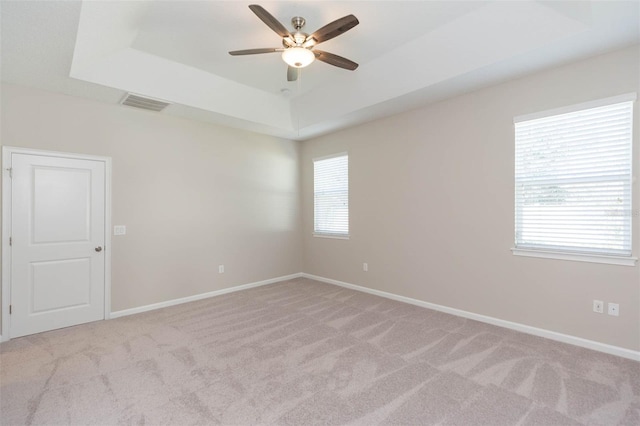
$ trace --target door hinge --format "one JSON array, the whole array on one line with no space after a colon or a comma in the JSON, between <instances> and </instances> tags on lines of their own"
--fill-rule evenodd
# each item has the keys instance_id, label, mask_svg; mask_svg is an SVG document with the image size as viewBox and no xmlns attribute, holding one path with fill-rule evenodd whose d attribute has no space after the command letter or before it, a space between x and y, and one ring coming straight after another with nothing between
<instances>
[{"instance_id":1,"label":"door hinge","mask_svg":"<svg viewBox=\"0 0 640 426\"><path fill-rule=\"evenodd\" d=\"M6 169L9 173L9 177L12 178L12 168L6 168Z\"/></svg>"},{"instance_id":2,"label":"door hinge","mask_svg":"<svg viewBox=\"0 0 640 426\"><path fill-rule=\"evenodd\" d=\"M9 245L12 246L12 237L9 237Z\"/></svg>"},{"instance_id":3,"label":"door hinge","mask_svg":"<svg viewBox=\"0 0 640 426\"><path fill-rule=\"evenodd\" d=\"M12 314L12 305L10 305L9 308L9 314Z\"/></svg>"}]
</instances>

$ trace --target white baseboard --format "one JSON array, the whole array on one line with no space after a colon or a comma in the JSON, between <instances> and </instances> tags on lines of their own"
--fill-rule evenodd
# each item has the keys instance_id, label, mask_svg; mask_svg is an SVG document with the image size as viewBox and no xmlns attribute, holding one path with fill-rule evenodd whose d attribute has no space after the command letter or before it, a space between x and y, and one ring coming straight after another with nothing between
<instances>
[{"instance_id":1,"label":"white baseboard","mask_svg":"<svg viewBox=\"0 0 640 426\"><path fill-rule=\"evenodd\" d=\"M395 294L306 273L297 273L289 275L227 288L191 296L118 311L110 312L110 318L112 319L208 298L301 277L315 280L390 299L399 301L482 322L549 339L614 355L640 362L640 352L587 339L496 318L462 310L432 303ZM3 335L0 335L0 342L4 342Z\"/></svg>"},{"instance_id":2,"label":"white baseboard","mask_svg":"<svg viewBox=\"0 0 640 426\"><path fill-rule=\"evenodd\" d=\"M415 299L365 287L336 280L305 273L300 276L307 278L371 294L378 296L411 304L458 316L510 329L529 334L602 352L637 361L640 361L640 351L636 351L574 336L496 318Z\"/></svg>"},{"instance_id":3,"label":"white baseboard","mask_svg":"<svg viewBox=\"0 0 640 426\"><path fill-rule=\"evenodd\" d=\"M142 306L118 311L111 312L109 319L113 319L121 317L140 313L176 305L200 300L252 288L292 279L302 277L302 273L288 275L232 287L214 291L162 302Z\"/></svg>"}]
</instances>

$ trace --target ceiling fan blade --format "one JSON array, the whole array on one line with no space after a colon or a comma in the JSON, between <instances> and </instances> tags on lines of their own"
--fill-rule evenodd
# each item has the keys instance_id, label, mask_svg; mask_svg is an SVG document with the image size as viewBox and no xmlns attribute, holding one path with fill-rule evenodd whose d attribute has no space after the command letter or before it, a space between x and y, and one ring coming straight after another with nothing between
<instances>
[{"instance_id":1,"label":"ceiling fan blade","mask_svg":"<svg viewBox=\"0 0 640 426\"><path fill-rule=\"evenodd\" d=\"M299 73L299 69L294 67L289 66L287 70L287 81L291 82L292 81L296 81L298 78Z\"/></svg>"},{"instance_id":2,"label":"ceiling fan blade","mask_svg":"<svg viewBox=\"0 0 640 426\"><path fill-rule=\"evenodd\" d=\"M350 60L340 56L327 52L315 49L312 51L316 54L316 59L335 66L352 71L358 68L358 64Z\"/></svg>"},{"instance_id":3,"label":"ceiling fan blade","mask_svg":"<svg viewBox=\"0 0 640 426\"><path fill-rule=\"evenodd\" d=\"M273 16L262 7L258 5L249 5L249 8L268 26L275 32L279 35L284 38L290 36L290 32Z\"/></svg>"},{"instance_id":4,"label":"ceiling fan blade","mask_svg":"<svg viewBox=\"0 0 640 426\"><path fill-rule=\"evenodd\" d=\"M268 53L279 52L283 50L282 48L260 48L256 49L248 49L244 50L230 51L229 54L233 56L245 55L260 54Z\"/></svg>"},{"instance_id":5,"label":"ceiling fan blade","mask_svg":"<svg viewBox=\"0 0 640 426\"><path fill-rule=\"evenodd\" d=\"M348 15L332 22L319 29L309 36L308 39L312 38L316 40L316 44L324 42L340 35L359 24L358 19L353 15Z\"/></svg>"}]
</instances>

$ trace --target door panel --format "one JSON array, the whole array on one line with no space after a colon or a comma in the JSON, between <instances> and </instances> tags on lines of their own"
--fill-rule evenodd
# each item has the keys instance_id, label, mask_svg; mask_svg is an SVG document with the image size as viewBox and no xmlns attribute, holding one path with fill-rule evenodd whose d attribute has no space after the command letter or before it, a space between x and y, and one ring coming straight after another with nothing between
<instances>
[{"instance_id":1,"label":"door panel","mask_svg":"<svg viewBox=\"0 0 640 426\"><path fill-rule=\"evenodd\" d=\"M100 161L64 158L14 153L11 158L12 176L12 230L11 297L12 309L10 331L11 338L97 320L104 318L105 262L103 250L96 251L97 247L104 247L105 207L105 163Z\"/></svg>"},{"instance_id":2,"label":"door panel","mask_svg":"<svg viewBox=\"0 0 640 426\"><path fill-rule=\"evenodd\" d=\"M64 308L81 306L90 304L91 288L91 271L90 258L63 260L31 263L31 284L32 306L29 311L33 314L38 314Z\"/></svg>"},{"instance_id":3,"label":"door panel","mask_svg":"<svg viewBox=\"0 0 640 426\"><path fill-rule=\"evenodd\" d=\"M62 169L35 166L33 170L34 190L32 194L32 203L34 221L33 238L33 243L85 241L90 240L91 176L90 170Z\"/></svg>"}]
</instances>

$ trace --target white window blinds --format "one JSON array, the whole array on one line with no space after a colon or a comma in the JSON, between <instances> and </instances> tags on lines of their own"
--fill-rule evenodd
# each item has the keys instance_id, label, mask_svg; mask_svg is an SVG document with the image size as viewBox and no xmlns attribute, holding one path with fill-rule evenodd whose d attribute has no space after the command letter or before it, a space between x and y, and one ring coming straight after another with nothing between
<instances>
[{"instance_id":1,"label":"white window blinds","mask_svg":"<svg viewBox=\"0 0 640 426\"><path fill-rule=\"evenodd\" d=\"M348 155L341 154L336 156L314 160L314 233L325 235L341 236L346 237L349 233L348 180Z\"/></svg>"},{"instance_id":2,"label":"white window blinds","mask_svg":"<svg viewBox=\"0 0 640 426\"><path fill-rule=\"evenodd\" d=\"M631 256L631 222L632 216L631 185L633 101L629 100L520 122L515 122L515 242L517 248L523 248L580 253Z\"/></svg>"}]
</instances>

